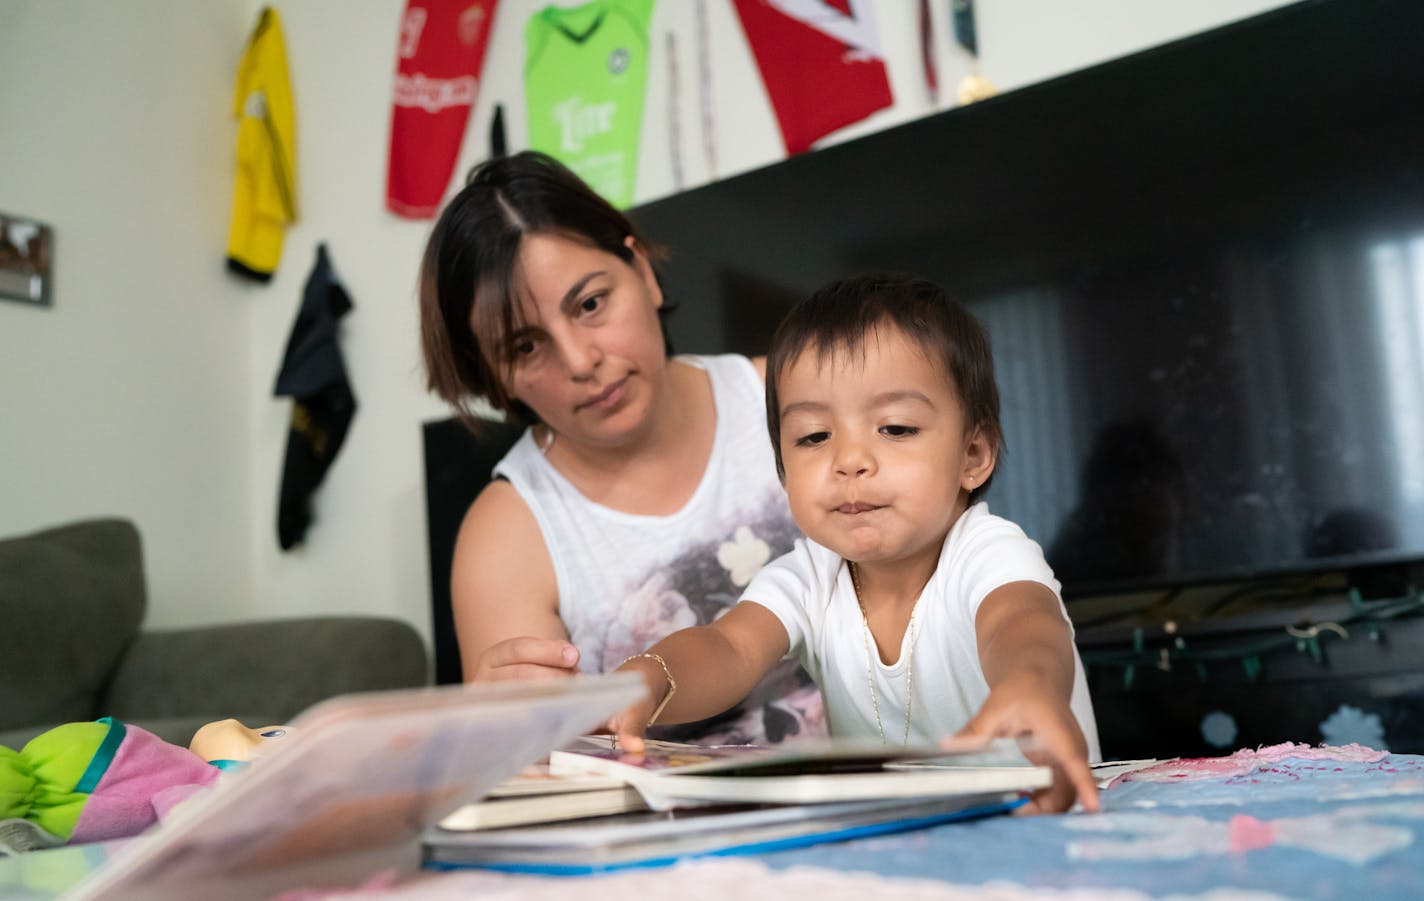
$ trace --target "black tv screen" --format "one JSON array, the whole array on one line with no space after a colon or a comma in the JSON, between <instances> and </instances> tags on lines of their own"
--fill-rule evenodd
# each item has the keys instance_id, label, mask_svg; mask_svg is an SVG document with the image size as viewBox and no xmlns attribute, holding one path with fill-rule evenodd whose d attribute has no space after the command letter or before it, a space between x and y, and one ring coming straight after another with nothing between
<instances>
[{"instance_id":1,"label":"black tv screen","mask_svg":"<svg viewBox=\"0 0 1424 901\"><path fill-rule=\"evenodd\" d=\"M661 276L676 309L668 324L677 351L763 353L772 328L789 305L832 278L872 269L910 271L937 280L966 302L988 328L995 351L1008 449L987 500L1044 546L1069 595L1397 564L1424 559L1424 50L1424 4L1413 0L1329 0L1300 4L644 205L632 213L641 230L671 251Z\"/></svg>"}]
</instances>

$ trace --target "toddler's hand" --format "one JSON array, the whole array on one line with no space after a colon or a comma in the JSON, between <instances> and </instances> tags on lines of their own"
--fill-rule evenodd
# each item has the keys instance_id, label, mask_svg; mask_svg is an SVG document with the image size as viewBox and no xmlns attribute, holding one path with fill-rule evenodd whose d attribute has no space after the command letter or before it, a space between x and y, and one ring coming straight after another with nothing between
<instances>
[{"instance_id":1,"label":"toddler's hand","mask_svg":"<svg viewBox=\"0 0 1424 901\"><path fill-rule=\"evenodd\" d=\"M645 748L644 737L652 710L652 704L646 699L634 704L609 719L606 724L607 730L615 737L616 746L619 750L631 755L641 755Z\"/></svg>"},{"instance_id":2,"label":"toddler's hand","mask_svg":"<svg viewBox=\"0 0 1424 901\"><path fill-rule=\"evenodd\" d=\"M619 747L628 754L641 754L645 748L644 735L651 721L673 689L667 669L661 658L655 654L640 654L628 658L617 670L621 672L637 672L644 678L647 692L644 698L607 720L607 728L614 735Z\"/></svg>"},{"instance_id":3,"label":"toddler's hand","mask_svg":"<svg viewBox=\"0 0 1424 901\"><path fill-rule=\"evenodd\" d=\"M1034 764L1051 766L1054 772L1054 784L1035 793L1029 803L1020 809L1022 813L1056 813L1068 810L1076 798L1086 811L1098 812L1100 804L1097 786L1087 762L1087 746L1077 722L1069 707L1055 698L1031 677L1004 681L991 692L981 709L955 738L1033 737L1024 750L1025 755Z\"/></svg>"}]
</instances>

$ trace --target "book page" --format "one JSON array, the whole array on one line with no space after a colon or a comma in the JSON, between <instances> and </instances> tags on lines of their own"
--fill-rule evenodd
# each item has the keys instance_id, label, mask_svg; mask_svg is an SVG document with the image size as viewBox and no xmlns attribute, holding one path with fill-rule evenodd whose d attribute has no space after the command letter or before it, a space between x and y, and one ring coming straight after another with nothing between
<instances>
[{"instance_id":1,"label":"book page","mask_svg":"<svg viewBox=\"0 0 1424 901\"><path fill-rule=\"evenodd\" d=\"M780 776L878 772L922 760L938 766L1020 766L1026 763L1015 743L994 739L950 750L937 746L889 746L876 742L843 739L821 740L785 746L729 745L701 746L648 740L643 754L631 755L619 749L609 736L582 736L577 743L550 754L550 774L568 776L580 774L631 775L627 770L675 775L736 776Z\"/></svg>"}]
</instances>

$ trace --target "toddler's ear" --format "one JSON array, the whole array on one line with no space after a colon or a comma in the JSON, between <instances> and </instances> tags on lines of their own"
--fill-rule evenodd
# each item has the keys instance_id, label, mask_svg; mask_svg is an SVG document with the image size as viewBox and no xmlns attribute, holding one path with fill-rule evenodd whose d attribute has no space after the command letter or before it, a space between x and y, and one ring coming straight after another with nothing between
<instances>
[{"instance_id":1,"label":"toddler's ear","mask_svg":"<svg viewBox=\"0 0 1424 901\"><path fill-rule=\"evenodd\" d=\"M996 465L998 449L997 445L984 434L983 430L976 428L966 442L963 471L961 475L961 486L967 491L972 491L984 484L993 473Z\"/></svg>"}]
</instances>

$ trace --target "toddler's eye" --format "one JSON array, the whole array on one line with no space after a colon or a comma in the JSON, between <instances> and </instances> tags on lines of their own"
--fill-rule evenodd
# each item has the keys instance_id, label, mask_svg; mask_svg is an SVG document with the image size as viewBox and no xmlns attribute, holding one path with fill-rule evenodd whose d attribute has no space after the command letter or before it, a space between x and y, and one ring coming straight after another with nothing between
<instances>
[{"instance_id":1,"label":"toddler's eye","mask_svg":"<svg viewBox=\"0 0 1424 901\"><path fill-rule=\"evenodd\" d=\"M883 427L879 430L889 437L896 438L909 437L918 434L920 430L914 426L894 425L888 425Z\"/></svg>"},{"instance_id":2,"label":"toddler's eye","mask_svg":"<svg viewBox=\"0 0 1424 901\"><path fill-rule=\"evenodd\" d=\"M828 432L822 431L809 434L799 438L794 442L796 447L810 447L818 445L826 441L829 436Z\"/></svg>"}]
</instances>

